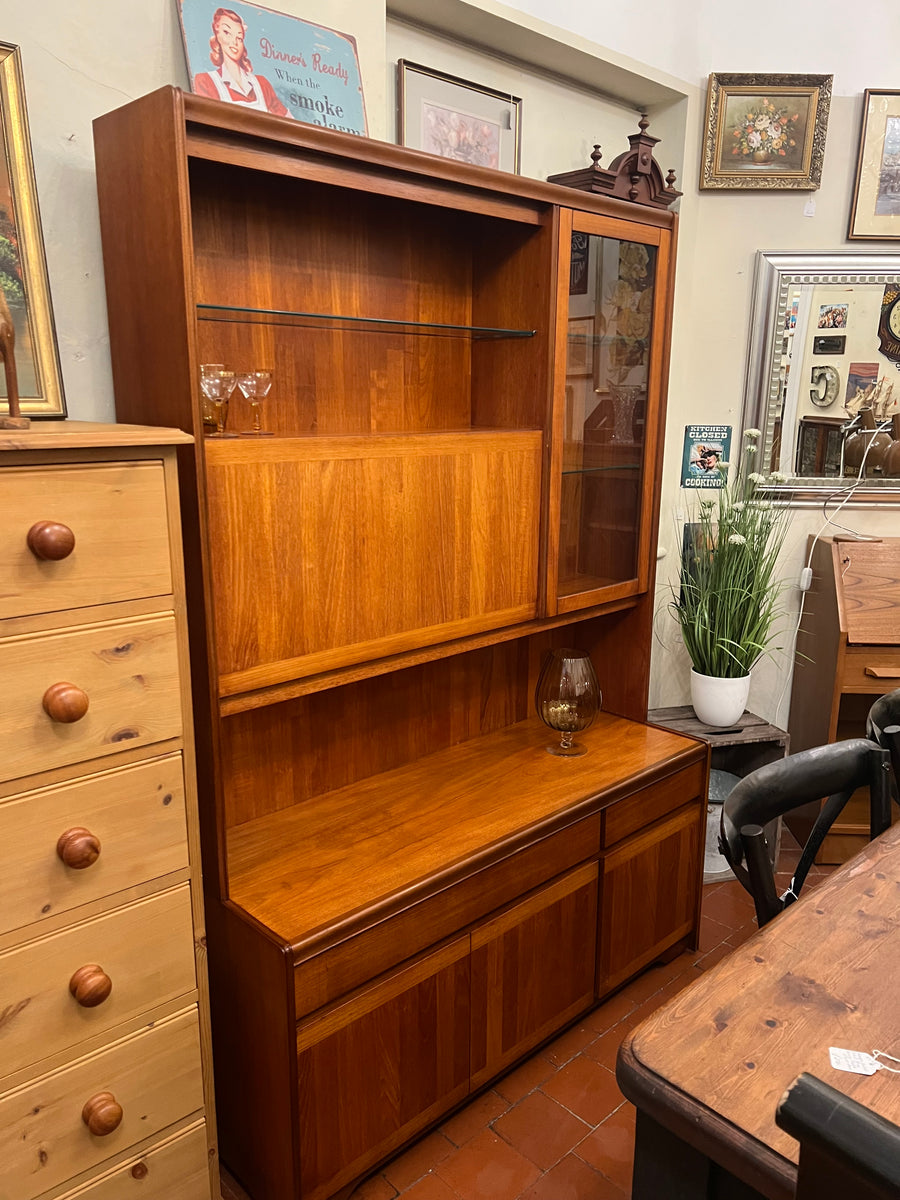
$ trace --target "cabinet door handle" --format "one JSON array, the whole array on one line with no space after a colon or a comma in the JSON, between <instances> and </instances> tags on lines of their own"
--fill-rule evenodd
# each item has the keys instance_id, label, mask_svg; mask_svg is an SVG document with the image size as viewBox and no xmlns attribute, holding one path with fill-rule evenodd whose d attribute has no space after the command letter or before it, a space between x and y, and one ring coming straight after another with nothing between
<instances>
[{"instance_id":1,"label":"cabinet door handle","mask_svg":"<svg viewBox=\"0 0 900 1200\"><path fill-rule=\"evenodd\" d=\"M67 867L77 870L85 869L93 864L99 856L101 848L101 844L98 838L90 831L83 827L72 827L64 832L59 838L56 847L57 855Z\"/></svg>"},{"instance_id":2,"label":"cabinet door handle","mask_svg":"<svg viewBox=\"0 0 900 1200\"><path fill-rule=\"evenodd\" d=\"M863 669L865 675L879 679L900 679L900 667L876 666L867 666Z\"/></svg>"},{"instance_id":3,"label":"cabinet door handle","mask_svg":"<svg viewBox=\"0 0 900 1200\"><path fill-rule=\"evenodd\" d=\"M82 1111L82 1120L92 1134L99 1137L106 1136L114 1131L120 1124L123 1118L123 1109L116 1101L114 1095L110 1092L101 1092L90 1098L85 1104Z\"/></svg>"},{"instance_id":4,"label":"cabinet door handle","mask_svg":"<svg viewBox=\"0 0 900 1200\"><path fill-rule=\"evenodd\" d=\"M62 523L46 520L33 524L26 535L27 545L36 558L43 560L57 561L68 557L73 551L75 544L75 535L69 527Z\"/></svg>"},{"instance_id":5,"label":"cabinet door handle","mask_svg":"<svg viewBox=\"0 0 900 1200\"><path fill-rule=\"evenodd\" d=\"M86 1008L96 1007L105 1001L111 993L112 987L112 982L110 978L98 964L85 964L74 973L69 982L69 991L79 1005Z\"/></svg>"},{"instance_id":6,"label":"cabinet door handle","mask_svg":"<svg viewBox=\"0 0 900 1200\"><path fill-rule=\"evenodd\" d=\"M73 723L83 718L89 707L89 698L86 693L75 685L67 682L59 682L52 685L44 693L42 703L44 710L51 719L58 723Z\"/></svg>"}]
</instances>

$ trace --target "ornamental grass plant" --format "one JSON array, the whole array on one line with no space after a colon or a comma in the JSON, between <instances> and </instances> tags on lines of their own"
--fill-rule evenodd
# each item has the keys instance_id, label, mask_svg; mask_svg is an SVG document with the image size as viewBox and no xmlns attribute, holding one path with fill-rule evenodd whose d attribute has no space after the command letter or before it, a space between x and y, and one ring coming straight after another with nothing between
<instances>
[{"instance_id":1,"label":"ornamental grass plant","mask_svg":"<svg viewBox=\"0 0 900 1200\"><path fill-rule=\"evenodd\" d=\"M776 471L767 476L755 471L759 431L750 429L744 432L741 460L736 470L720 463L726 482L713 496L700 495L683 546L678 589L670 604L696 673L723 678L745 677L762 655L772 650L782 612L783 583L777 577L778 558L787 532L788 509L773 505L760 490L765 483L783 482L785 477Z\"/></svg>"}]
</instances>

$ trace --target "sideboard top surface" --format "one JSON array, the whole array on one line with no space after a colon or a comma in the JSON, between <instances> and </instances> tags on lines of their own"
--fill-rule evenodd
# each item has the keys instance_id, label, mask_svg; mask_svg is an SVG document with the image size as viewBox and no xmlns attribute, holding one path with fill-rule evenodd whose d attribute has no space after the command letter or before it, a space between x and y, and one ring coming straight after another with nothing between
<instances>
[{"instance_id":1,"label":"sideboard top surface","mask_svg":"<svg viewBox=\"0 0 900 1200\"><path fill-rule=\"evenodd\" d=\"M588 747L585 756L564 759L546 752L554 737L535 717L232 829L228 836L231 900L294 946L365 911L371 918L401 895L412 903L544 836L706 756L705 745L668 731L602 713L592 727L578 736Z\"/></svg>"}]
</instances>

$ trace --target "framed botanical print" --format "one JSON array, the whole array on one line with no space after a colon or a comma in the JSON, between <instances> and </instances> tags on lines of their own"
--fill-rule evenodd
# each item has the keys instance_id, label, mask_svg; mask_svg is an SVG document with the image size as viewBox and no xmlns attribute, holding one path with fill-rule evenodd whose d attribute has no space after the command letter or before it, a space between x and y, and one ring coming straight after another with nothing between
<instances>
[{"instance_id":1,"label":"framed botanical print","mask_svg":"<svg viewBox=\"0 0 900 1200\"><path fill-rule=\"evenodd\" d=\"M900 90L867 90L865 92L855 180L847 240L900 240Z\"/></svg>"},{"instance_id":2,"label":"framed botanical print","mask_svg":"<svg viewBox=\"0 0 900 1200\"><path fill-rule=\"evenodd\" d=\"M832 75L742 74L712 73L709 80L700 185L702 189L816 190L820 185L832 85Z\"/></svg>"},{"instance_id":3,"label":"framed botanical print","mask_svg":"<svg viewBox=\"0 0 900 1200\"><path fill-rule=\"evenodd\" d=\"M56 418L66 416L39 215L19 50L16 46L0 43L0 194L0 289L9 311L14 337L14 355L22 416ZM0 411L8 412L5 372L0 368Z\"/></svg>"},{"instance_id":4,"label":"framed botanical print","mask_svg":"<svg viewBox=\"0 0 900 1200\"><path fill-rule=\"evenodd\" d=\"M520 169L520 143L521 99L510 94L401 59L398 63L398 139L402 145L473 165L492 167L518 173Z\"/></svg>"}]
</instances>

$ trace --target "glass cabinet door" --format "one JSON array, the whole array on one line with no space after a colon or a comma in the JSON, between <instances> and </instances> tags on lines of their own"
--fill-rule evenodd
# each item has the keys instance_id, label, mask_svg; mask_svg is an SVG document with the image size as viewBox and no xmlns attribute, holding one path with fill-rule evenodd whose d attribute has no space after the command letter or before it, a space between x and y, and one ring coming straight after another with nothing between
<instances>
[{"instance_id":1,"label":"glass cabinet door","mask_svg":"<svg viewBox=\"0 0 900 1200\"><path fill-rule=\"evenodd\" d=\"M651 519L660 400L664 360L669 269L669 230L639 223L575 213L572 228L563 230L559 295L558 342L566 351L557 355L552 448L551 505L547 612L560 613L636 594L648 587Z\"/></svg>"}]
</instances>

